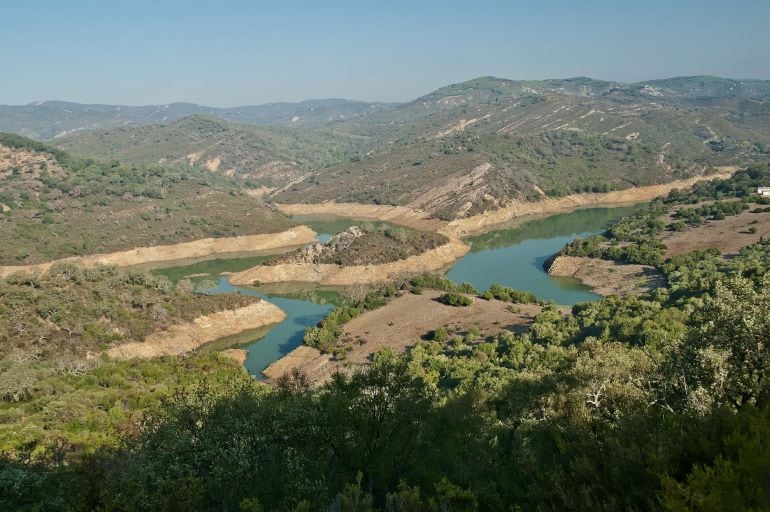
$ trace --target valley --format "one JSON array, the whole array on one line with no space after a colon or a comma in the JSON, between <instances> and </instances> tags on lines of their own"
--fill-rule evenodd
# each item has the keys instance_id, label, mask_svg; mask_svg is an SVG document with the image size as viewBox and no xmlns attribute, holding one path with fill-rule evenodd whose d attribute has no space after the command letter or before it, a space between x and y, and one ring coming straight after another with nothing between
<instances>
[{"instance_id":1,"label":"valley","mask_svg":"<svg viewBox=\"0 0 770 512\"><path fill-rule=\"evenodd\" d=\"M586 2L509 0L389 2L249 2L31 0L2 3L0 114L0 512L770 512L770 18L769 1Z\"/></svg>"},{"instance_id":2,"label":"valley","mask_svg":"<svg viewBox=\"0 0 770 512\"><path fill-rule=\"evenodd\" d=\"M275 451L259 460L288 481L287 456L307 481L326 482L340 497L357 473L367 480L366 491L392 499L396 478L434 482L430 467L446 468L481 505L467 510L499 509L496 499L537 507L545 501L585 503L566 483L585 476L587 489L599 485L572 461L598 466L595 453L620 451L612 467L643 474L644 496L666 492L667 478L686 483L695 467L693 451L711 449L710 462L725 448L681 447L682 424L700 433L762 410L768 392L760 377L743 382L735 368L747 360L758 376L767 371L764 345L723 340L762 340L766 330L769 206L756 189L769 184L770 131L762 101L770 94L768 83L694 77L630 84L585 79L518 81L484 77L442 88L404 104L334 101L229 109L169 104L166 116L143 108L77 107L66 117L48 112L49 126L36 117L57 104L29 106L13 129L46 142L14 134L0 134L0 450L0 470L57 485L53 475L80 482L78 471L96 471L145 505L160 498L148 487L123 485L136 474L112 469L137 464L131 471L169 471L152 477L170 488L184 487L187 474L212 497L224 480L197 468L193 445ZM286 495L327 503L331 491L298 489L273 496L262 486L260 496L281 510L298 510ZM607 475L606 510L644 502ZM396 461L401 447L423 455L359 470L358 455ZM217 469L253 458L208 453ZM233 441L238 424L252 449ZM513 478L526 483L528 494L508 485ZM479 479L497 483L487 496ZM239 510L262 510L242 500ZM395 444L377 435L382 425ZM136 460L158 456L159 466Z\"/></svg>"},{"instance_id":3,"label":"valley","mask_svg":"<svg viewBox=\"0 0 770 512\"><path fill-rule=\"evenodd\" d=\"M327 201L407 206L446 220L469 217L517 203L557 198L576 193L605 193L693 178L726 166L743 165L764 158L770 146L765 99L769 95L766 81L737 81L707 77L683 77L660 82L621 84L581 78L546 81L519 81L484 77L442 88L407 103L362 109L360 115L339 115L322 122L296 126L265 125L252 118L198 111L163 123L107 129L88 129L54 139L53 144L72 153L103 160L116 159L130 164L179 166L236 176L257 194L277 203L319 203Z\"/></svg>"},{"instance_id":4,"label":"valley","mask_svg":"<svg viewBox=\"0 0 770 512\"><path fill-rule=\"evenodd\" d=\"M376 265L360 271L367 277L356 282L357 267L344 268L346 282L338 283L311 279L302 284L297 278L276 280L279 286L270 286L268 281L259 280L255 288L239 286L242 280L249 285L251 276L264 270L262 260L252 270L238 271L242 259L220 260L214 267L197 265L159 270L158 274L173 276L177 279L196 276L205 269L205 275L194 279L218 280L210 293L234 293L256 294L284 308L289 317L278 333L277 328L254 336L249 340L239 339L237 345L247 350L246 368L260 378L262 373L274 380L294 368L285 361L296 359L300 353L303 365L324 361L324 376L329 377L333 371L345 368L349 361L363 362L367 356L386 346L400 350L413 344L442 318L464 315L465 311L454 311L433 301L437 292L427 291L415 299L432 306L425 311L432 311L438 306L441 315L420 313L421 324L390 321L387 311L375 310L371 314L386 316L367 328L370 332L383 333L375 335L379 342L353 345L359 355L336 362L331 357L301 344L303 332L321 319L305 313L328 304L326 294L336 289L344 296L360 296L365 290L378 287ZM482 291L497 283L529 291L542 298L554 300L559 304L570 305L582 300L596 300L598 296L588 291L572 279L550 279L541 266L543 261L575 237L602 230L614 220L632 212L638 207L623 207L583 210L559 215L505 230L495 230L469 240L473 252L465 258L455 257L438 266L438 270L449 269L447 275L456 282L466 282ZM484 333L497 334L507 323L510 314L505 303L495 302L497 306L491 310L485 307L486 300L477 300L473 316L466 317L465 328L484 318ZM304 214L292 220L306 222L315 228L328 231L318 236L326 238L349 227L342 217L331 217L327 214L316 217ZM386 216L393 224L414 225L414 216L394 217L379 209L380 219ZM410 273L402 270L390 273L390 279L404 280ZM385 336L392 331L400 333L403 328L410 336ZM364 224L372 221L353 216L350 222ZM367 212L355 208L350 210L358 216ZM418 267L415 272L425 272L430 267ZM331 303L340 304L341 298L332 298ZM294 329L294 335L287 335L285 329ZM400 306L393 305L393 311L403 311ZM323 285L318 296L316 286ZM278 351L267 348L279 346ZM368 211L371 220L375 213ZM411 310L422 311L422 306Z\"/></svg>"}]
</instances>

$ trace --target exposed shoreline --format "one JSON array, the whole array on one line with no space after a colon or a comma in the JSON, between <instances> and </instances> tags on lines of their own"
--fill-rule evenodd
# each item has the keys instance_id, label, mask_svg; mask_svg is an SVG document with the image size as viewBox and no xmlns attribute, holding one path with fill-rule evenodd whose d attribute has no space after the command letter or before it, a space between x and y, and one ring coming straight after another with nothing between
<instances>
[{"instance_id":1,"label":"exposed shoreline","mask_svg":"<svg viewBox=\"0 0 770 512\"><path fill-rule=\"evenodd\" d=\"M569 212L579 208L614 205L630 204L648 201L660 196L668 194L671 190L688 188L699 182L727 178L733 175L738 167L723 167L720 172L656 185L651 185L604 193L575 194L559 198L547 198L537 202L516 201L507 206L465 218L448 221L432 218L428 212L401 206L330 202L307 204L276 204L279 210L290 215L303 215L324 214L342 217L379 220L416 229L436 231L451 237L460 238L474 235L516 219Z\"/></svg>"},{"instance_id":2,"label":"exposed shoreline","mask_svg":"<svg viewBox=\"0 0 770 512\"><path fill-rule=\"evenodd\" d=\"M625 294L641 294L663 285L665 279L657 269L648 265L625 264L594 258L558 255L546 262L545 269L548 274L555 277L570 277L576 279L599 295L605 296Z\"/></svg>"},{"instance_id":3,"label":"exposed shoreline","mask_svg":"<svg viewBox=\"0 0 770 512\"><path fill-rule=\"evenodd\" d=\"M450 239L446 244L402 260L387 263L370 265L344 266L329 264L320 264L298 263L274 265L259 265L241 272L230 274L230 282L235 285L247 285L257 283L301 282L308 282L332 286L341 286L373 283L386 281L397 275L408 273L414 274L442 269L467 253L470 247L457 239Z\"/></svg>"},{"instance_id":4,"label":"exposed shoreline","mask_svg":"<svg viewBox=\"0 0 770 512\"><path fill-rule=\"evenodd\" d=\"M456 236L467 236L478 233L487 228L527 215L566 213L582 207L600 206L637 203L648 201L667 194L674 189L683 189L691 187L698 182L716 179L724 179L733 175L738 168L728 167L717 173L669 182L664 184L636 187L624 190L605 193L574 194L559 198L544 199L536 202L517 202L505 207L462 219L458 219L450 222L447 229Z\"/></svg>"},{"instance_id":5,"label":"exposed shoreline","mask_svg":"<svg viewBox=\"0 0 770 512\"><path fill-rule=\"evenodd\" d=\"M383 264L342 267L334 265L290 264L271 266L259 266L230 275L232 284L243 285L255 283L308 282L320 285L340 286L381 282L400 274L440 270L461 258L470 248L458 238L517 219L561 213L585 207L641 202L666 194L672 189L689 187L698 182L732 175L734 169L720 173L662 184L602 194L580 194L535 202L523 202L482 214L449 222L431 218L428 213L401 206L336 203L276 205L287 214L328 214L342 217L380 220L420 230L436 231L450 237L449 243L406 259ZM19 271L44 272L57 262L69 262L89 266L104 264L125 267L181 260L202 259L218 255L283 249L316 241L316 233L307 226L302 225L283 232L223 238L210 238L170 245L138 248L126 251L67 258L34 265L0 267L0 278ZM250 330L281 322L286 316L282 310L265 301L242 308L218 312L150 335L143 342L134 342L110 349L107 353L111 358L122 359L137 357L144 358L184 354L211 342ZM578 270L570 274L594 287L597 294L610 294L611 290L578 275Z\"/></svg>"},{"instance_id":6,"label":"exposed shoreline","mask_svg":"<svg viewBox=\"0 0 770 512\"><path fill-rule=\"evenodd\" d=\"M64 262L79 264L84 266L111 265L125 267L180 260L203 258L224 254L274 250L315 242L316 233L307 226L301 225L282 232L219 238L209 238L169 245L136 248L129 250L109 253L70 257L39 264L16 266L0 266L0 277L5 277L16 272L45 272L54 264Z\"/></svg>"},{"instance_id":7,"label":"exposed shoreline","mask_svg":"<svg viewBox=\"0 0 770 512\"><path fill-rule=\"evenodd\" d=\"M150 334L144 341L127 343L107 350L108 357L119 360L136 358L145 359L164 356L179 356L200 348L208 343L246 331L281 322L286 318L286 313L272 303L263 300L238 309L222 311L197 318L193 321L173 325L168 329Z\"/></svg>"},{"instance_id":8,"label":"exposed shoreline","mask_svg":"<svg viewBox=\"0 0 770 512\"><path fill-rule=\"evenodd\" d=\"M347 218L376 220L424 231L440 231L446 228L449 222L431 218L430 213L403 206L396 206L359 203L347 203L325 202L326 203L296 204L275 204L278 210L289 215L330 215Z\"/></svg>"},{"instance_id":9,"label":"exposed shoreline","mask_svg":"<svg viewBox=\"0 0 770 512\"><path fill-rule=\"evenodd\" d=\"M470 306L459 308L444 305L434 300L443 293L435 290L425 290L419 295L407 293L376 309L367 311L343 325L341 338L351 350L343 360L337 360L330 354L322 354L319 350L305 345L301 345L271 364L262 373L270 384L281 377L296 370L304 374L313 386L318 386L329 380L335 372L350 372L370 362L373 354L387 348L399 354L409 351L428 332L440 326L448 326L452 332L465 332L472 324L480 330L480 337L493 336L503 331L520 332L528 328L541 307L533 304L512 304L495 300L474 299ZM510 311L510 307L515 307L517 312Z\"/></svg>"}]
</instances>

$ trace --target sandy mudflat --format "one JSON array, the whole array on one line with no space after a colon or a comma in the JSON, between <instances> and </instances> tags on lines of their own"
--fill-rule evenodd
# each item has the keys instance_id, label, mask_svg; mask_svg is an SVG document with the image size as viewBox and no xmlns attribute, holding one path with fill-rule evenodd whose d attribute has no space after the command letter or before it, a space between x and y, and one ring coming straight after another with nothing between
<instances>
[{"instance_id":1,"label":"sandy mudflat","mask_svg":"<svg viewBox=\"0 0 770 512\"><path fill-rule=\"evenodd\" d=\"M654 267L643 265L620 264L616 262L586 257L557 256L548 268L549 275L575 278L591 288L596 293L604 296L617 295L638 294L647 292L666 283L664 278Z\"/></svg>"}]
</instances>

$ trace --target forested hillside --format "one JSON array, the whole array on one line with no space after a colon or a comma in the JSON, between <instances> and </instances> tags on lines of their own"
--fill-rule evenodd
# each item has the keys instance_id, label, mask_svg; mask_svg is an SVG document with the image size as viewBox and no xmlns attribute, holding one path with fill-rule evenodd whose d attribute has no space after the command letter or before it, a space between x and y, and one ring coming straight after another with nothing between
<instances>
[{"instance_id":1,"label":"forested hillside","mask_svg":"<svg viewBox=\"0 0 770 512\"><path fill-rule=\"evenodd\" d=\"M697 175L714 166L741 165L767 154L770 147L767 103L768 82L741 82L704 77L674 79L660 83L623 85L584 78L525 82L487 77L449 86L388 111L336 125L335 131L366 136L379 143L368 153L347 164L319 172L274 197L279 202L318 202L326 200L404 204L428 210L449 219L502 206L511 200L535 200L578 192L605 192Z\"/></svg>"},{"instance_id":2,"label":"forested hillside","mask_svg":"<svg viewBox=\"0 0 770 512\"><path fill-rule=\"evenodd\" d=\"M274 390L239 377L176 399L163 413L156 414L114 450L102 450L58 464L57 452L37 452L38 458L10 457L0 466L0 505L13 510L280 510L483 511L534 510L764 510L770 507L770 454L765 441L770 433L770 351L770 241L763 241L727 259L714 252L696 252L669 259L662 265L667 285L643 296L614 297L574 306L570 316L546 306L527 332L480 339L472 329L448 339L423 340L404 357L382 352L371 366L351 377L339 376L321 389L310 389L301 375L288 376ZM714 186L713 190L742 189L742 176Z\"/></svg>"},{"instance_id":3,"label":"forested hillside","mask_svg":"<svg viewBox=\"0 0 770 512\"><path fill-rule=\"evenodd\" d=\"M602 192L658 183L699 175L720 166L740 166L766 157L770 150L770 112L767 108L768 82L730 80L711 77L683 77L628 85L585 78L536 81L519 81L484 77L442 88L409 102L305 128L239 126L213 117L192 116L167 124L78 133L58 139L55 143L75 154L134 163L192 166L242 177L249 180L275 202L310 202L337 201L408 205L450 219L490 210L517 200L533 200L585 192Z\"/></svg>"},{"instance_id":4,"label":"forested hillside","mask_svg":"<svg viewBox=\"0 0 770 512\"><path fill-rule=\"evenodd\" d=\"M247 194L243 182L198 168L186 169L156 165L122 165L116 161L98 161L74 157L56 148L14 135L0 133L0 265L22 265L66 257L100 253L216 237L277 232L295 225L288 218L268 208Z\"/></svg>"},{"instance_id":5,"label":"forested hillside","mask_svg":"<svg viewBox=\"0 0 770 512\"><path fill-rule=\"evenodd\" d=\"M145 126L140 128L124 128L108 131L93 131L73 137L64 137L55 141L56 145L74 153L105 160L116 159L137 164L176 166L187 169L191 167L241 178L254 185L278 188L303 178L312 170L319 170L347 161L363 147L361 138L335 134L327 129L301 130L278 127L258 127L232 123L212 117L196 115L167 124Z\"/></svg>"},{"instance_id":6,"label":"forested hillside","mask_svg":"<svg viewBox=\"0 0 770 512\"><path fill-rule=\"evenodd\" d=\"M41 276L17 272L0 281L0 451L17 455L25 453L36 458L48 449L59 449L63 455L92 450L103 445L117 445L121 434L137 427L144 413L157 411L163 398L201 381L201 375L217 372L210 384L227 375L242 376L243 370L214 356L119 363L108 360L103 354L109 348L136 341L180 323L190 322L199 317L256 303L258 298L238 294L209 296L195 293L190 281L180 281L176 286L166 279L138 271L122 271L109 267L84 268L69 264L58 264Z\"/></svg>"}]
</instances>

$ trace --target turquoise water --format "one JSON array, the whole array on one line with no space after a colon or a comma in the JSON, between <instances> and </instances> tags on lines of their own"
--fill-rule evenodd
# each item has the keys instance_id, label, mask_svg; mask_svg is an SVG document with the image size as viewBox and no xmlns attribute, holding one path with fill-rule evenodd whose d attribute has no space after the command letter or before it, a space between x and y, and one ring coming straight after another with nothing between
<instances>
[{"instance_id":1,"label":"turquoise water","mask_svg":"<svg viewBox=\"0 0 770 512\"><path fill-rule=\"evenodd\" d=\"M200 281L225 272L239 272L253 267L260 264L272 256L269 255L247 255L238 257L224 258L216 258L168 268L161 268L153 270L155 274L164 276L175 282L194 275L193 281ZM391 224L383 222L344 218L328 215L322 216L296 216L292 218L297 222L308 226L317 233L316 239L323 243L327 242L335 235L354 225L369 224L377 228L384 227L396 227Z\"/></svg>"},{"instance_id":2,"label":"turquoise water","mask_svg":"<svg viewBox=\"0 0 770 512\"><path fill-rule=\"evenodd\" d=\"M298 346L302 344L304 332L307 328L316 324L332 310L334 306L332 302L321 301L317 302L263 294L254 289L239 287L230 284L226 277L220 277L216 287L209 293L233 293L238 292L248 295L258 296L284 310L287 315L285 320L272 328L264 335L248 342L240 344L248 351L248 357L244 366L251 373L261 379L263 370L272 363Z\"/></svg>"},{"instance_id":3,"label":"turquoise water","mask_svg":"<svg viewBox=\"0 0 770 512\"><path fill-rule=\"evenodd\" d=\"M599 296L593 293L574 279L550 277L542 267L546 260L574 239L602 232L617 219L633 212L636 207L594 208L551 216L541 220L532 221L515 228L500 230L468 239L472 247L472 251L451 267L446 276L456 282L469 282L479 290L485 290L495 283L530 292L543 299L552 300L558 304L571 306L579 302L598 300Z\"/></svg>"},{"instance_id":4,"label":"turquoise water","mask_svg":"<svg viewBox=\"0 0 770 512\"><path fill-rule=\"evenodd\" d=\"M217 279L215 287L210 289L207 293L241 293L260 297L282 309L287 315L284 321L268 329L261 329L224 340L220 340L209 345L209 349L221 350L227 346L235 346L248 350L248 356L244 365L247 370L258 378L262 379L262 371L270 364L302 344L304 332L307 328L316 324L329 313L340 300L340 294L334 291L284 285L267 286L261 291L254 288L234 286L230 284L226 276L220 276L224 272L238 272L262 263L269 256L249 256L245 257L213 259L182 266L154 270L156 274L163 275L175 282L190 275L207 274L213 277L199 277L192 280ZM329 217L318 220L299 218L298 221L308 225L317 232L319 241L326 242L334 235L361 221ZM386 223L371 223L377 227Z\"/></svg>"},{"instance_id":5,"label":"turquoise water","mask_svg":"<svg viewBox=\"0 0 770 512\"><path fill-rule=\"evenodd\" d=\"M457 282L469 282L479 290L487 290L491 284L496 283L531 292L543 299L549 299L561 305L573 305L578 302L595 300L599 297L572 278L551 278L543 269L543 262L573 239L603 231L615 220L632 212L636 207L586 209L529 222L518 227L498 230L468 239L473 249L448 270L447 276ZM286 312L287 318L281 323L269 329L246 333L234 340L223 340L248 350L249 354L245 364L246 369L258 378L266 367L301 344L305 329L316 324L331 311L340 298L339 292L310 287L281 284L256 288L232 286L225 276L221 276L210 293L241 293L258 296L274 304ZM216 274L241 270L263 261L264 255L250 258L218 259L181 267L156 271L173 279L197 273ZM330 217L319 218L306 216L294 218L299 222L305 223L319 233L318 238L322 241L360 221Z\"/></svg>"}]
</instances>

